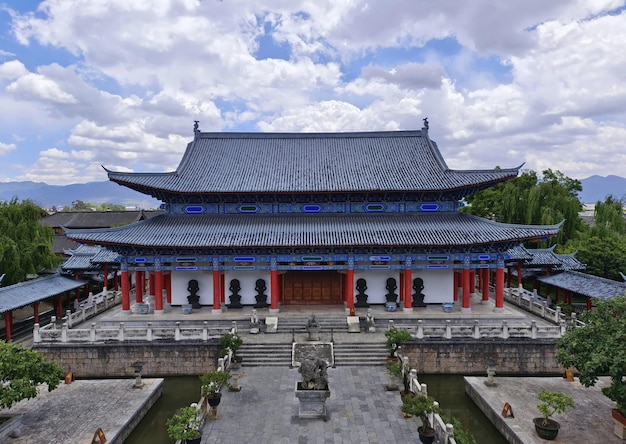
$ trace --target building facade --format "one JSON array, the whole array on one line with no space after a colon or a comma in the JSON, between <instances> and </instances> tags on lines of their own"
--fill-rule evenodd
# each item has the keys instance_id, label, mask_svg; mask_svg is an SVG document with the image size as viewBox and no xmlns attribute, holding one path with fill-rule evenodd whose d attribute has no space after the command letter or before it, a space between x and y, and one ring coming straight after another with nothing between
<instances>
[{"instance_id":1,"label":"building facade","mask_svg":"<svg viewBox=\"0 0 626 444\"><path fill-rule=\"evenodd\" d=\"M556 235L560 226L537 226L502 224L460 212L463 197L517 176L519 168L484 170L449 170L436 144L429 138L427 120L422 130L413 131L335 133L205 133L194 127L194 137L175 172L139 173L107 171L110 180L162 200L164 214L123 227L88 230L68 230L67 237L83 243L103 246L119 254L124 310L131 311L129 284L131 274L141 283L148 272L151 292L160 296L165 291L167 301L175 306L193 302L219 313L225 303L231 308L251 305L277 313L282 305L343 305L347 311L372 304L387 304L391 311L394 302L405 312L426 304L448 303L460 299L462 311L471 311L469 300L478 282L487 298L489 281L496 288L496 311L503 308L504 269L507 250L525 241L541 240ZM156 313L163 310L163 297L156 297Z\"/></svg>"}]
</instances>

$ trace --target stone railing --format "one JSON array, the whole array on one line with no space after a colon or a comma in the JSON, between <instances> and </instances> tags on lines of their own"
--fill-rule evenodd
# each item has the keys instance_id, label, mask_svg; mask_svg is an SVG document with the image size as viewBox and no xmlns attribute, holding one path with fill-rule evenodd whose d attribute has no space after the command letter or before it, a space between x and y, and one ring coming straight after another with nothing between
<instances>
[{"instance_id":1,"label":"stone railing","mask_svg":"<svg viewBox=\"0 0 626 444\"><path fill-rule=\"evenodd\" d=\"M506 301L557 325L561 325L567 322L573 322L579 327L585 324L576 319L576 314L572 313L571 317L569 318L561 312L561 308L557 306L553 309L548 306L548 301L544 298L537 295L536 291L531 292L525 289L521 285L516 288L512 287L504 289L504 296Z\"/></svg>"},{"instance_id":2,"label":"stone railing","mask_svg":"<svg viewBox=\"0 0 626 444\"><path fill-rule=\"evenodd\" d=\"M557 326L539 325L534 320L529 323L510 323L506 320L498 321L491 321L487 323L481 323L477 320L473 320L472 323L462 322L464 323L454 322L450 320L427 322L421 319L417 321L417 326L413 325L396 326L410 331L413 337L417 339L433 338L454 340L461 339L489 339L498 338L502 339L517 338L536 339L559 338L566 332L566 326L564 322ZM389 325L391 327L395 324L390 320Z\"/></svg>"},{"instance_id":3,"label":"stone railing","mask_svg":"<svg viewBox=\"0 0 626 444\"><path fill-rule=\"evenodd\" d=\"M431 413L427 415L430 423L435 431L435 442L442 444L458 444L454 437L454 429L453 424L445 423L442 417L437 413ZM427 385L418 381L417 376L417 372L414 368L409 371L409 358L397 353L397 356L402 366L402 376L403 380L407 375L409 379L409 390L416 396L428 396ZM435 406L439 408L439 403L435 401Z\"/></svg>"},{"instance_id":4,"label":"stone railing","mask_svg":"<svg viewBox=\"0 0 626 444\"><path fill-rule=\"evenodd\" d=\"M68 322L63 322L61 329L57 327L54 316L49 324L40 328L39 324L35 324L33 332L33 343L91 343L152 341L207 341L214 338L218 338L227 333L231 332L231 327L209 327L209 323L205 321L200 325L186 325L180 322L169 322L162 321L153 324L152 322L132 324L121 322L115 327L105 327L99 326L95 323L91 323L90 328L69 328Z\"/></svg>"},{"instance_id":5,"label":"stone railing","mask_svg":"<svg viewBox=\"0 0 626 444\"><path fill-rule=\"evenodd\" d=\"M67 323L70 328L83 322L103 312L116 305L121 304L122 299L120 291L114 291L110 290L106 291L103 290L102 292L95 294L90 293L88 298L82 303L78 304L74 313L67 309L66 315L62 320Z\"/></svg>"}]
</instances>

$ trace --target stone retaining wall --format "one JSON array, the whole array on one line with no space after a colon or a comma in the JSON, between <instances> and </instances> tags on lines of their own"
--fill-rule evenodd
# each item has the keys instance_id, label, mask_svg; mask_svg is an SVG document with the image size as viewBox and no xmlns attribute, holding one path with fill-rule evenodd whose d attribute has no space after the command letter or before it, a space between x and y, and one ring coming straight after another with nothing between
<instances>
[{"instance_id":1,"label":"stone retaining wall","mask_svg":"<svg viewBox=\"0 0 626 444\"><path fill-rule=\"evenodd\" d=\"M564 369L556 362L556 340L534 340L530 341L521 339L493 340L489 341L481 340L467 340L463 341L437 340L430 340L413 341L402 346L402 354L408 356L410 361L410 367L416 369L418 374L486 374L487 363L491 361L495 364L497 374L525 375L562 374Z\"/></svg>"},{"instance_id":2,"label":"stone retaining wall","mask_svg":"<svg viewBox=\"0 0 626 444\"><path fill-rule=\"evenodd\" d=\"M143 363L142 376L149 377L155 377L189 375L199 375L216 368L220 348L218 340L208 342L194 343L175 342L169 343L120 343L98 344L34 344L33 349L41 353L48 359L53 360L60 364L66 372L72 372L75 378L95 378L130 377L134 375L133 363L138 362Z\"/></svg>"}]
</instances>

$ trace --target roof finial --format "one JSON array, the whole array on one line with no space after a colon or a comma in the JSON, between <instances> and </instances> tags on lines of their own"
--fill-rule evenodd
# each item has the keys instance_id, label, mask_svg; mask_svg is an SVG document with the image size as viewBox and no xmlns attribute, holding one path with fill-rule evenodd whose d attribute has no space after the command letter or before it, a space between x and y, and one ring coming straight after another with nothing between
<instances>
[{"instance_id":1,"label":"roof finial","mask_svg":"<svg viewBox=\"0 0 626 444\"><path fill-rule=\"evenodd\" d=\"M200 132L199 127L199 122L198 120L194 120L194 133L196 134Z\"/></svg>"},{"instance_id":2,"label":"roof finial","mask_svg":"<svg viewBox=\"0 0 626 444\"><path fill-rule=\"evenodd\" d=\"M424 122L423 131L424 129L427 133L428 132L429 126L428 117L424 118L423 119L423 124Z\"/></svg>"}]
</instances>

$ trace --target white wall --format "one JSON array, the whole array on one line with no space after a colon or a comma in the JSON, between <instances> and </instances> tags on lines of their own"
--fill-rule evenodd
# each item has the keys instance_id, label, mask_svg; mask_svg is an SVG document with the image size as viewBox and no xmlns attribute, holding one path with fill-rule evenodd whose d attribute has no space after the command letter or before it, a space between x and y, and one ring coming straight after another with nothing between
<instances>
[{"instance_id":1,"label":"white wall","mask_svg":"<svg viewBox=\"0 0 626 444\"><path fill-rule=\"evenodd\" d=\"M172 299L172 305L180 305L188 303L187 298L189 291L187 290L189 280L194 279L198 281L199 290L197 294L201 297L199 303L202 305L213 305L213 282L212 271L171 271Z\"/></svg>"},{"instance_id":2,"label":"white wall","mask_svg":"<svg viewBox=\"0 0 626 444\"><path fill-rule=\"evenodd\" d=\"M241 289L239 293L242 297L240 302L244 305L252 305L256 304L256 297L257 293L255 289L257 279L264 279L266 286L267 303L270 304L271 296L270 273L266 271L229 271L225 272L225 303L230 304L230 295L233 293L229 290L230 284L232 279L239 279Z\"/></svg>"},{"instance_id":3,"label":"white wall","mask_svg":"<svg viewBox=\"0 0 626 444\"><path fill-rule=\"evenodd\" d=\"M440 303L453 302L453 269L439 269L437 270L413 270L412 275L412 279L419 277L424 281L424 289L422 292L425 296L425 303ZM386 280L391 277L395 278L397 287L396 294L400 294L400 285L399 272L388 270L360 270L355 272L354 276L355 288L355 298L357 293L356 288L356 281L360 278L366 279L368 288L365 292L368 296L368 303L373 304L384 304L386 301L385 295L387 294L386 284ZM413 292L411 283L411 292Z\"/></svg>"}]
</instances>

